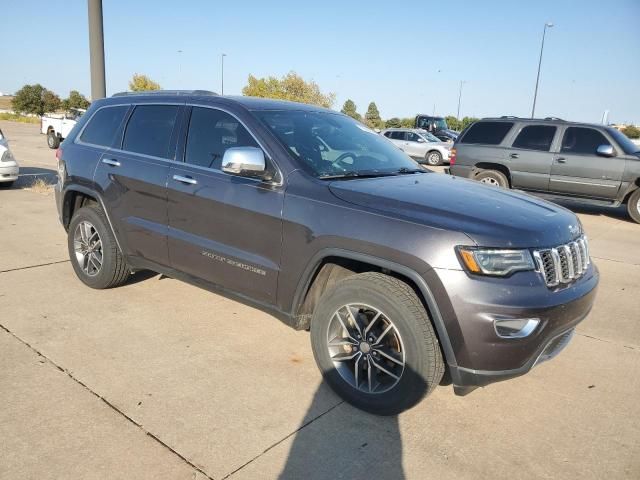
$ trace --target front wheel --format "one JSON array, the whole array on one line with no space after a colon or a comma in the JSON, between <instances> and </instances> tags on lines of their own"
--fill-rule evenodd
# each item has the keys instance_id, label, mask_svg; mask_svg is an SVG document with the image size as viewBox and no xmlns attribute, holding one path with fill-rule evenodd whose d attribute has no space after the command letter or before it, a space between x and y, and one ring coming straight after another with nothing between
<instances>
[{"instance_id":1,"label":"front wheel","mask_svg":"<svg viewBox=\"0 0 640 480\"><path fill-rule=\"evenodd\" d=\"M351 404L368 412L381 415L394 415L410 408L431 392L439 383L443 375L444 365L437 338L427 313L413 289L399 279L378 273L370 272L348 277L338 282L322 296L313 314L311 326L311 340L314 356L324 378L334 391Z\"/></svg>"},{"instance_id":2,"label":"front wheel","mask_svg":"<svg viewBox=\"0 0 640 480\"><path fill-rule=\"evenodd\" d=\"M630 216L635 222L640 223L640 187L629 197L627 204L627 210Z\"/></svg>"},{"instance_id":3,"label":"front wheel","mask_svg":"<svg viewBox=\"0 0 640 480\"><path fill-rule=\"evenodd\" d=\"M60 140L59 138L54 131L49 131L47 135L47 143L50 149L56 149L58 148L60 144Z\"/></svg>"},{"instance_id":4,"label":"front wheel","mask_svg":"<svg viewBox=\"0 0 640 480\"><path fill-rule=\"evenodd\" d=\"M426 161L428 165L433 166L438 166L442 165L442 155L437 151L431 151L426 154Z\"/></svg>"}]
</instances>

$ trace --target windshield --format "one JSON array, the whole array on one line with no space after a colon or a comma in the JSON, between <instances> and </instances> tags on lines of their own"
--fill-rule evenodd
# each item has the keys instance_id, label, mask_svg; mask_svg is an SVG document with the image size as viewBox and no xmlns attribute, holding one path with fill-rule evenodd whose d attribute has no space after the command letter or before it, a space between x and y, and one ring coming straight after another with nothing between
<instances>
[{"instance_id":1,"label":"windshield","mask_svg":"<svg viewBox=\"0 0 640 480\"><path fill-rule=\"evenodd\" d=\"M423 137L428 141L431 142L440 142L442 141L430 133L426 131L425 131L418 133Z\"/></svg>"},{"instance_id":2,"label":"windshield","mask_svg":"<svg viewBox=\"0 0 640 480\"><path fill-rule=\"evenodd\" d=\"M417 127L422 129L431 130L435 127L435 130L444 130L448 129L448 127L445 119L441 117L436 117L424 116L418 118L418 122Z\"/></svg>"},{"instance_id":3,"label":"windshield","mask_svg":"<svg viewBox=\"0 0 640 480\"><path fill-rule=\"evenodd\" d=\"M419 165L385 138L358 122L344 115L325 112L317 112L283 110L279 111L255 111L255 115L270 129L291 153L297 159L318 178L337 177L380 176L388 174L412 172L420 169Z\"/></svg>"},{"instance_id":4,"label":"windshield","mask_svg":"<svg viewBox=\"0 0 640 480\"><path fill-rule=\"evenodd\" d=\"M624 134L615 128L610 127L606 129L608 132L614 139L624 151L627 154L632 154L640 152L640 147L633 142Z\"/></svg>"}]
</instances>

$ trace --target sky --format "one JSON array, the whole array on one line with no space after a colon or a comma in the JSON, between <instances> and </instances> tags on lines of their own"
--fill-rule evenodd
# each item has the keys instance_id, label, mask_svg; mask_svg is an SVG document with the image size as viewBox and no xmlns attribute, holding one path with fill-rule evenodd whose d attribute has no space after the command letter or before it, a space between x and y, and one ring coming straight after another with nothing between
<instances>
[{"instance_id":1,"label":"sky","mask_svg":"<svg viewBox=\"0 0 640 480\"><path fill-rule=\"evenodd\" d=\"M456 116L460 81L464 80L460 116L530 115L544 22L554 22L554 27L547 30L536 111L536 117L553 116L578 121L599 122L605 110L609 110L609 122L640 122L640 0L569 0L501 1L495 0L421 1L327 0L319 1L197 1L103 0L107 94L125 90L133 72L146 74L166 88L221 90L221 53L225 53L224 94L240 94L249 74L257 76L281 76L290 71L317 82L323 91L337 94L333 108L339 110L346 99L351 98L363 114L371 101L375 101L383 118L412 116L420 112ZM72 88L90 96L87 0L64 0L51 9L51 2L2 0L0 39L0 92L13 93L26 83L39 83L65 97Z\"/></svg>"}]
</instances>

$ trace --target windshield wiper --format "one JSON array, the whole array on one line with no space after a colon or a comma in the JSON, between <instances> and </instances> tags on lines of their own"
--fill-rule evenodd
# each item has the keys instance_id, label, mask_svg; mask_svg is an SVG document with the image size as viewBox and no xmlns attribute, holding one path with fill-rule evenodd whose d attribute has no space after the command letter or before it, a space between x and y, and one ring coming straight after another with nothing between
<instances>
[{"instance_id":1,"label":"windshield wiper","mask_svg":"<svg viewBox=\"0 0 640 480\"><path fill-rule=\"evenodd\" d=\"M324 179L338 179L361 178L371 178L388 176L392 176L396 174L395 172L356 171L355 171L347 171L339 174L327 175L320 175L319 178Z\"/></svg>"},{"instance_id":2,"label":"windshield wiper","mask_svg":"<svg viewBox=\"0 0 640 480\"><path fill-rule=\"evenodd\" d=\"M398 170L394 173L401 174L407 174L422 173L426 173L430 172L421 168L413 168L403 167Z\"/></svg>"}]
</instances>

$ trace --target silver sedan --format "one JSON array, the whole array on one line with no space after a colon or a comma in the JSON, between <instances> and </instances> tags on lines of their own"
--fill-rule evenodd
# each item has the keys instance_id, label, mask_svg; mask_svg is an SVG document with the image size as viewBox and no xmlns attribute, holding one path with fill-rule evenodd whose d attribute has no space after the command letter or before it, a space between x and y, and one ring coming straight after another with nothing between
<instances>
[{"instance_id":1,"label":"silver sedan","mask_svg":"<svg viewBox=\"0 0 640 480\"><path fill-rule=\"evenodd\" d=\"M452 143L443 142L425 130L420 129L398 128L390 128L380 132L399 148L413 158L422 163L426 163L431 166L435 166L442 165L443 162L448 162Z\"/></svg>"}]
</instances>

